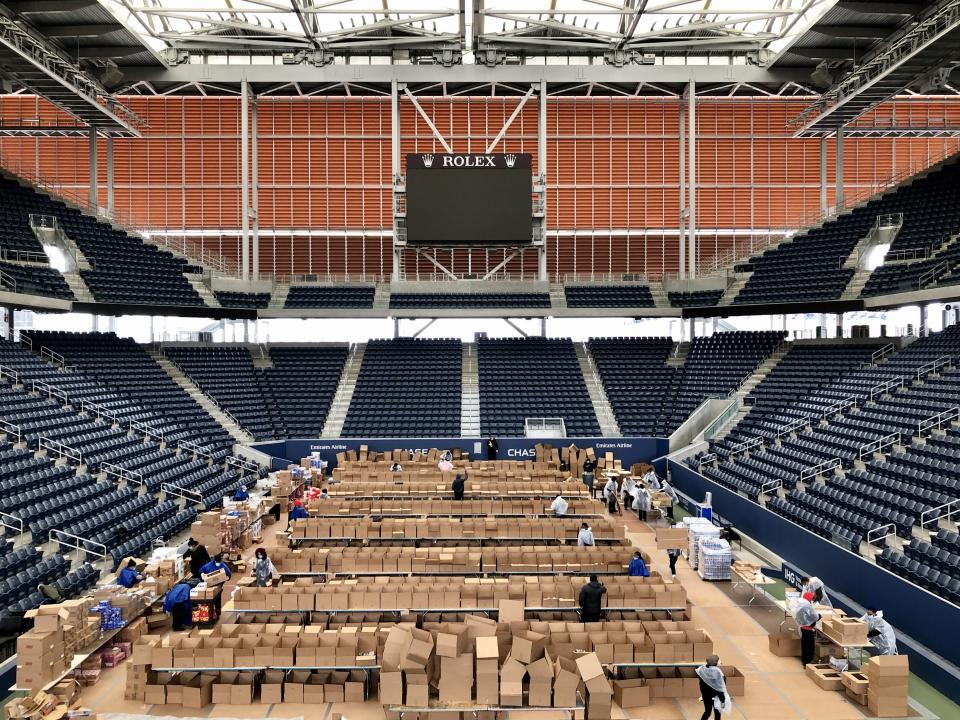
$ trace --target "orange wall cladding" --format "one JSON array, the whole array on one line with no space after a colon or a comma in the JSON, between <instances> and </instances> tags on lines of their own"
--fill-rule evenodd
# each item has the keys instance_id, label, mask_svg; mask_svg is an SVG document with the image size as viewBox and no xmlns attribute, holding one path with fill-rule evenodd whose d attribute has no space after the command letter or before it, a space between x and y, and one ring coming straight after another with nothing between
<instances>
[{"instance_id":1,"label":"orange wall cladding","mask_svg":"<svg viewBox=\"0 0 960 720\"><path fill-rule=\"evenodd\" d=\"M390 273L391 179L389 99L289 99L261 97L258 101L260 271L268 273ZM547 111L549 268L552 273L665 273L678 268L676 229L680 216L679 109L676 98L550 98ZM741 253L816 214L820 207L820 140L791 138L786 123L806 105L804 100L703 98L698 101L697 193L698 260L703 263L734 248ZM126 101L150 126L143 138L114 141L116 213L140 227L202 240L204 247L234 260L239 256L240 197L239 102L236 98L130 97ZM930 158L960 147L956 138L846 139L844 177L847 200L863 196L898 173L920 170ZM85 196L89 185L87 139L2 137L0 143L3 163ZM517 98L423 98L419 101L456 152L483 152L517 105ZM903 99L883 105L860 122L874 127L960 125L960 98ZM31 96L0 96L0 123L52 125L71 122L48 103ZM443 150L411 103L401 100L401 153ZM537 103L527 103L495 151L537 153ZM460 250L440 257L459 271L488 267L503 258L503 251ZM834 204L835 142L828 141L828 204ZM106 205L106 147L99 141L100 205ZM533 272L536 260L528 253L508 264L504 270ZM405 271L434 272L423 259Z\"/></svg>"}]
</instances>

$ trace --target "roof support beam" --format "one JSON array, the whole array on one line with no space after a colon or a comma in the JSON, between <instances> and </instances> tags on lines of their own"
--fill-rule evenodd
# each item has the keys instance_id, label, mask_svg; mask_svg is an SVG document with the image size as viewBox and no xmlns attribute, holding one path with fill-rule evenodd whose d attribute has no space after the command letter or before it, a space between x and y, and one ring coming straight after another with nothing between
<instances>
[{"instance_id":1,"label":"roof support beam","mask_svg":"<svg viewBox=\"0 0 960 720\"><path fill-rule=\"evenodd\" d=\"M19 14L40 13L63 12L82 10L91 6L100 5L96 0L12 0L6 3L7 7Z\"/></svg>"},{"instance_id":2,"label":"roof support beam","mask_svg":"<svg viewBox=\"0 0 960 720\"><path fill-rule=\"evenodd\" d=\"M494 149L504 136L513 122L519 115L527 101L532 96L534 89L532 86L521 99L513 112L506 121L499 132L486 149L486 154L492 153Z\"/></svg>"},{"instance_id":3,"label":"roof support beam","mask_svg":"<svg viewBox=\"0 0 960 720\"><path fill-rule=\"evenodd\" d=\"M912 2L908 0L873 0L869 1L857 0L840 0L837 6L842 9L864 14L895 15L910 15L919 14L923 8L924 3L918 1Z\"/></svg>"},{"instance_id":4,"label":"roof support beam","mask_svg":"<svg viewBox=\"0 0 960 720\"><path fill-rule=\"evenodd\" d=\"M423 109L415 97L408 88L404 87L404 92L407 97L413 104L418 113L419 113L434 135L449 155L453 152L451 147L446 140L440 133L431 119Z\"/></svg>"},{"instance_id":5,"label":"roof support beam","mask_svg":"<svg viewBox=\"0 0 960 720\"><path fill-rule=\"evenodd\" d=\"M123 26L117 23L96 23L84 24L63 24L37 25L38 30L43 34L49 37L98 37L105 34L122 30Z\"/></svg>"},{"instance_id":6,"label":"roof support beam","mask_svg":"<svg viewBox=\"0 0 960 720\"><path fill-rule=\"evenodd\" d=\"M891 34L890 28L873 26L839 25L818 25L811 28L811 31L823 35L836 38L863 39L882 39Z\"/></svg>"},{"instance_id":7,"label":"roof support beam","mask_svg":"<svg viewBox=\"0 0 960 720\"><path fill-rule=\"evenodd\" d=\"M794 47L789 51L793 54L814 59L853 59L857 53L857 49L852 47L841 48L835 47Z\"/></svg>"}]
</instances>

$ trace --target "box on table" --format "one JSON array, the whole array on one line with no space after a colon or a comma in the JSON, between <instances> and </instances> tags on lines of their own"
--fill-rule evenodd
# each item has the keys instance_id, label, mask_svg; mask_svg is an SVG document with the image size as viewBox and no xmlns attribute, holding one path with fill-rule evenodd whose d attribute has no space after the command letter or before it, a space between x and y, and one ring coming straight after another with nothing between
<instances>
[{"instance_id":1,"label":"box on table","mask_svg":"<svg viewBox=\"0 0 960 720\"><path fill-rule=\"evenodd\" d=\"M867 635L868 629L866 623L854 618L835 616L826 618L822 621L822 630L825 635L842 645L868 645Z\"/></svg>"},{"instance_id":2,"label":"box on table","mask_svg":"<svg viewBox=\"0 0 960 720\"><path fill-rule=\"evenodd\" d=\"M605 675L604 670L595 652L581 656L576 663L582 679L587 689L588 699L588 714L594 717L609 717L613 691Z\"/></svg>"},{"instance_id":3,"label":"box on table","mask_svg":"<svg viewBox=\"0 0 960 720\"><path fill-rule=\"evenodd\" d=\"M261 689L260 702L263 704L273 704L282 702L283 698L283 691L284 671L280 670L267 670L264 673L261 683Z\"/></svg>"},{"instance_id":4,"label":"box on table","mask_svg":"<svg viewBox=\"0 0 960 720\"><path fill-rule=\"evenodd\" d=\"M529 680L528 689L528 702L529 706L546 707L551 706L554 675L554 662L546 652L544 656L527 666L527 671Z\"/></svg>"},{"instance_id":5,"label":"box on table","mask_svg":"<svg viewBox=\"0 0 960 720\"><path fill-rule=\"evenodd\" d=\"M566 657L558 657L554 666L553 693L553 701L554 707L574 707L577 703L577 693L580 683L580 675L575 661Z\"/></svg>"},{"instance_id":6,"label":"box on table","mask_svg":"<svg viewBox=\"0 0 960 720\"><path fill-rule=\"evenodd\" d=\"M428 677L425 671L421 670L408 670L404 672L406 683L405 704L410 707L427 707L429 702L429 688Z\"/></svg>"},{"instance_id":7,"label":"box on table","mask_svg":"<svg viewBox=\"0 0 960 720\"><path fill-rule=\"evenodd\" d=\"M512 657L509 657L500 669L500 705L510 707L521 707L523 700L523 691L524 679L527 674L527 667Z\"/></svg>"},{"instance_id":8,"label":"box on table","mask_svg":"<svg viewBox=\"0 0 960 720\"><path fill-rule=\"evenodd\" d=\"M386 671L382 670L380 673L380 703L385 706L390 705L403 705L403 673L399 671Z\"/></svg>"},{"instance_id":9,"label":"box on table","mask_svg":"<svg viewBox=\"0 0 960 720\"><path fill-rule=\"evenodd\" d=\"M856 695L866 695L869 684L869 679L861 672L848 672L841 672L841 681L844 687L852 693Z\"/></svg>"},{"instance_id":10,"label":"box on table","mask_svg":"<svg viewBox=\"0 0 960 720\"><path fill-rule=\"evenodd\" d=\"M441 702L460 702L469 703L473 697L473 681L474 659L471 655L464 654L454 657L440 657L440 666L439 697Z\"/></svg>"}]
</instances>

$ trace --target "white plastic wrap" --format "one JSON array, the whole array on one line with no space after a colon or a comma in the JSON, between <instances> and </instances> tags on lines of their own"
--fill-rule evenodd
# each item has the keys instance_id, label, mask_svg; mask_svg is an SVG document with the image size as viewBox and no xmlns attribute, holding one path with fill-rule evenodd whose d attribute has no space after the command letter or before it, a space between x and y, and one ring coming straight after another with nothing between
<instances>
[{"instance_id":1,"label":"white plastic wrap","mask_svg":"<svg viewBox=\"0 0 960 720\"><path fill-rule=\"evenodd\" d=\"M688 562L692 568L697 569L698 565L699 549L698 542L700 538L719 538L720 528L707 521L701 523L691 524L688 529Z\"/></svg>"},{"instance_id":2,"label":"white plastic wrap","mask_svg":"<svg viewBox=\"0 0 960 720\"><path fill-rule=\"evenodd\" d=\"M727 541L712 537L699 537L698 542L698 573L704 580L730 580L732 576L732 562L733 558L731 549Z\"/></svg>"}]
</instances>

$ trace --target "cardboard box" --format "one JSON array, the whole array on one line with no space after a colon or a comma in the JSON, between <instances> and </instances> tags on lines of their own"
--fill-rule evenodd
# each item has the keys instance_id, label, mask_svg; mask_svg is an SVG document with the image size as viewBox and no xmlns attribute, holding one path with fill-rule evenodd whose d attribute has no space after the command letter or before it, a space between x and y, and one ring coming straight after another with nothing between
<instances>
[{"instance_id":1,"label":"cardboard box","mask_svg":"<svg viewBox=\"0 0 960 720\"><path fill-rule=\"evenodd\" d=\"M212 688L215 680L215 676L208 674L192 674L192 677L186 678L181 677L182 693L181 703L184 707L193 708L202 708L212 702Z\"/></svg>"},{"instance_id":2,"label":"cardboard box","mask_svg":"<svg viewBox=\"0 0 960 720\"><path fill-rule=\"evenodd\" d=\"M396 705L403 705L404 700L403 693L403 673L399 671L380 671L380 679L379 700L381 704L385 706Z\"/></svg>"},{"instance_id":3,"label":"cardboard box","mask_svg":"<svg viewBox=\"0 0 960 720\"><path fill-rule=\"evenodd\" d=\"M230 704L232 695L232 687L240 673L234 671L225 671L219 673L217 678L212 685L212 702L215 704ZM148 699L146 704L151 704Z\"/></svg>"},{"instance_id":4,"label":"cardboard box","mask_svg":"<svg viewBox=\"0 0 960 720\"><path fill-rule=\"evenodd\" d=\"M868 697L866 693L862 694L858 694L846 686L844 689L844 693L847 698L853 702L861 706L866 707L868 703Z\"/></svg>"},{"instance_id":5,"label":"cardboard box","mask_svg":"<svg viewBox=\"0 0 960 720\"><path fill-rule=\"evenodd\" d=\"M649 705L650 701L650 689L644 678L638 678L634 679L622 679L613 681L613 697L614 701L619 707L624 708L645 707Z\"/></svg>"},{"instance_id":6,"label":"cardboard box","mask_svg":"<svg viewBox=\"0 0 960 720\"><path fill-rule=\"evenodd\" d=\"M283 700L283 691L284 671L278 670L268 670L264 672L261 684L260 703L267 704L281 703Z\"/></svg>"},{"instance_id":7,"label":"cardboard box","mask_svg":"<svg viewBox=\"0 0 960 720\"><path fill-rule=\"evenodd\" d=\"M490 637L477 637L475 643L476 665L476 699L478 703L495 704L499 701L499 652L498 639L495 635Z\"/></svg>"},{"instance_id":8,"label":"cardboard box","mask_svg":"<svg viewBox=\"0 0 960 720\"><path fill-rule=\"evenodd\" d=\"M907 655L893 655L889 656L879 656L871 657L864 668L866 674L872 681L874 678L905 677L909 675L909 661Z\"/></svg>"},{"instance_id":9,"label":"cardboard box","mask_svg":"<svg viewBox=\"0 0 960 720\"><path fill-rule=\"evenodd\" d=\"M436 655L440 657L448 657L453 658L466 652L469 645L469 635L468 628L465 626L451 626L437 633L436 638Z\"/></svg>"},{"instance_id":10,"label":"cardboard box","mask_svg":"<svg viewBox=\"0 0 960 720\"><path fill-rule=\"evenodd\" d=\"M565 657L558 657L555 663L553 685L553 701L554 707L572 707L576 705L577 693L580 683L580 675L576 664L572 659Z\"/></svg>"},{"instance_id":11,"label":"cardboard box","mask_svg":"<svg viewBox=\"0 0 960 720\"><path fill-rule=\"evenodd\" d=\"M847 690L856 695L866 695L869 684L869 680L863 673L855 672L841 672L841 681L843 685Z\"/></svg>"},{"instance_id":12,"label":"cardboard box","mask_svg":"<svg viewBox=\"0 0 960 720\"><path fill-rule=\"evenodd\" d=\"M866 623L857 619L838 616L824 618L822 622L822 630L824 634L841 645L868 645L867 635L868 629Z\"/></svg>"},{"instance_id":13,"label":"cardboard box","mask_svg":"<svg viewBox=\"0 0 960 720\"><path fill-rule=\"evenodd\" d=\"M440 666L439 697L441 702L449 702L454 703L461 702L469 704L473 697L473 681L474 659L471 655L464 654L456 657L440 657Z\"/></svg>"},{"instance_id":14,"label":"cardboard box","mask_svg":"<svg viewBox=\"0 0 960 720\"><path fill-rule=\"evenodd\" d=\"M577 667L587 690L588 714L594 717L609 717L612 700L613 690L606 678L603 667L595 653L591 653L582 656L576 660Z\"/></svg>"},{"instance_id":15,"label":"cardboard box","mask_svg":"<svg viewBox=\"0 0 960 720\"><path fill-rule=\"evenodd\" d=\"M421 670L408 670L404 672L406 682L405 705L409 707L427 707L429 703L429 688L428 677L425 671Z\"/></svg>"},{"instance_id":16,"label":"cardboard box","mask_svg":"<svg viewBox=\"0 0 960 720\"><path fill-rule=\"evenodd\" d=\"M255 678L253 674L249 673L239 673L234 684L231 687L230 704L239 705L243 705L252 703L255 691Z\"/></svg>"},{"instance_id":17,"label":"cardboard box","mask_svg":"<svg viewBox=\"0 0 960 720\"><path fill-rule=\"evenodd\" d=\"M554 677L554 664L548 653L528 666L527 671L529 680L528 691L528 702L529 706L548 707L552 705L552 689Z\"/></svg>"},{"instance_id":18,"label":"cardboard box","mask_svg":"<svg viewBox=\"0 0 960 720\"><path fill-rule=\"evenodd\" d=\"M656 528L656 540L658 549L664 550L682 548L686 548L689 543L689 536L688 531L685 527L677 528L670 527L666 528Z\"/></svg>"},{"instance_id":19,"label":"cardboard box","mask_svg":"<svg viewBox=\"0 0 960 720\"><path fill-rule=\"evenodd\" d=\"M801 657L801 650L800 639L792 635L781 633L769 634L769 649L772 654L781 657Z\"/></svg>"},{"instance_id":20,"label":"cardboard box","mask_svg":"<svg viewBox=\"0 0 960 720\"><path fill-rule=\"evenodd\" d=\"M525 664L530 664L538 660L544 656L544 650L548 639L547 636L537 633L527 631L514 635L512 645L511 656L518 661Z\"/></svg>"},{"instance_id":21,"label":"cardboard box","mask_svg":"<svg viewBox=\"0 0 960 720\"><path fill-rule=\"evenodd\" d=\"M867 706L871 714L877 717L905 717L910 715L909 705L906 697L902 698L898 698L876 697L868 693L867 700Z\"/></svg>"},{"instance_id":22,"label":"cardboard box","mask_svg":"<svg viewBox=\"0 0 960 720\"><path fill-rule=\"evenodd\" d=\"M523 705L523 691L524 679L527 674L527 667L513 658L509 656L500 669L500 705L510 707L518 707Z\"/></svg>"},{"instance_id":23,"label":"cardboard box","mask_svg":"<svg viewBox=\"0 0 960 720\"><path fill-rule=\"evenodd\" d=\"M843 687L839 671L834 670L831 665L815 664L808 664L806 667L806 673L821 689L829 691L842 691Z\"/></svg>"}]
</instances>

